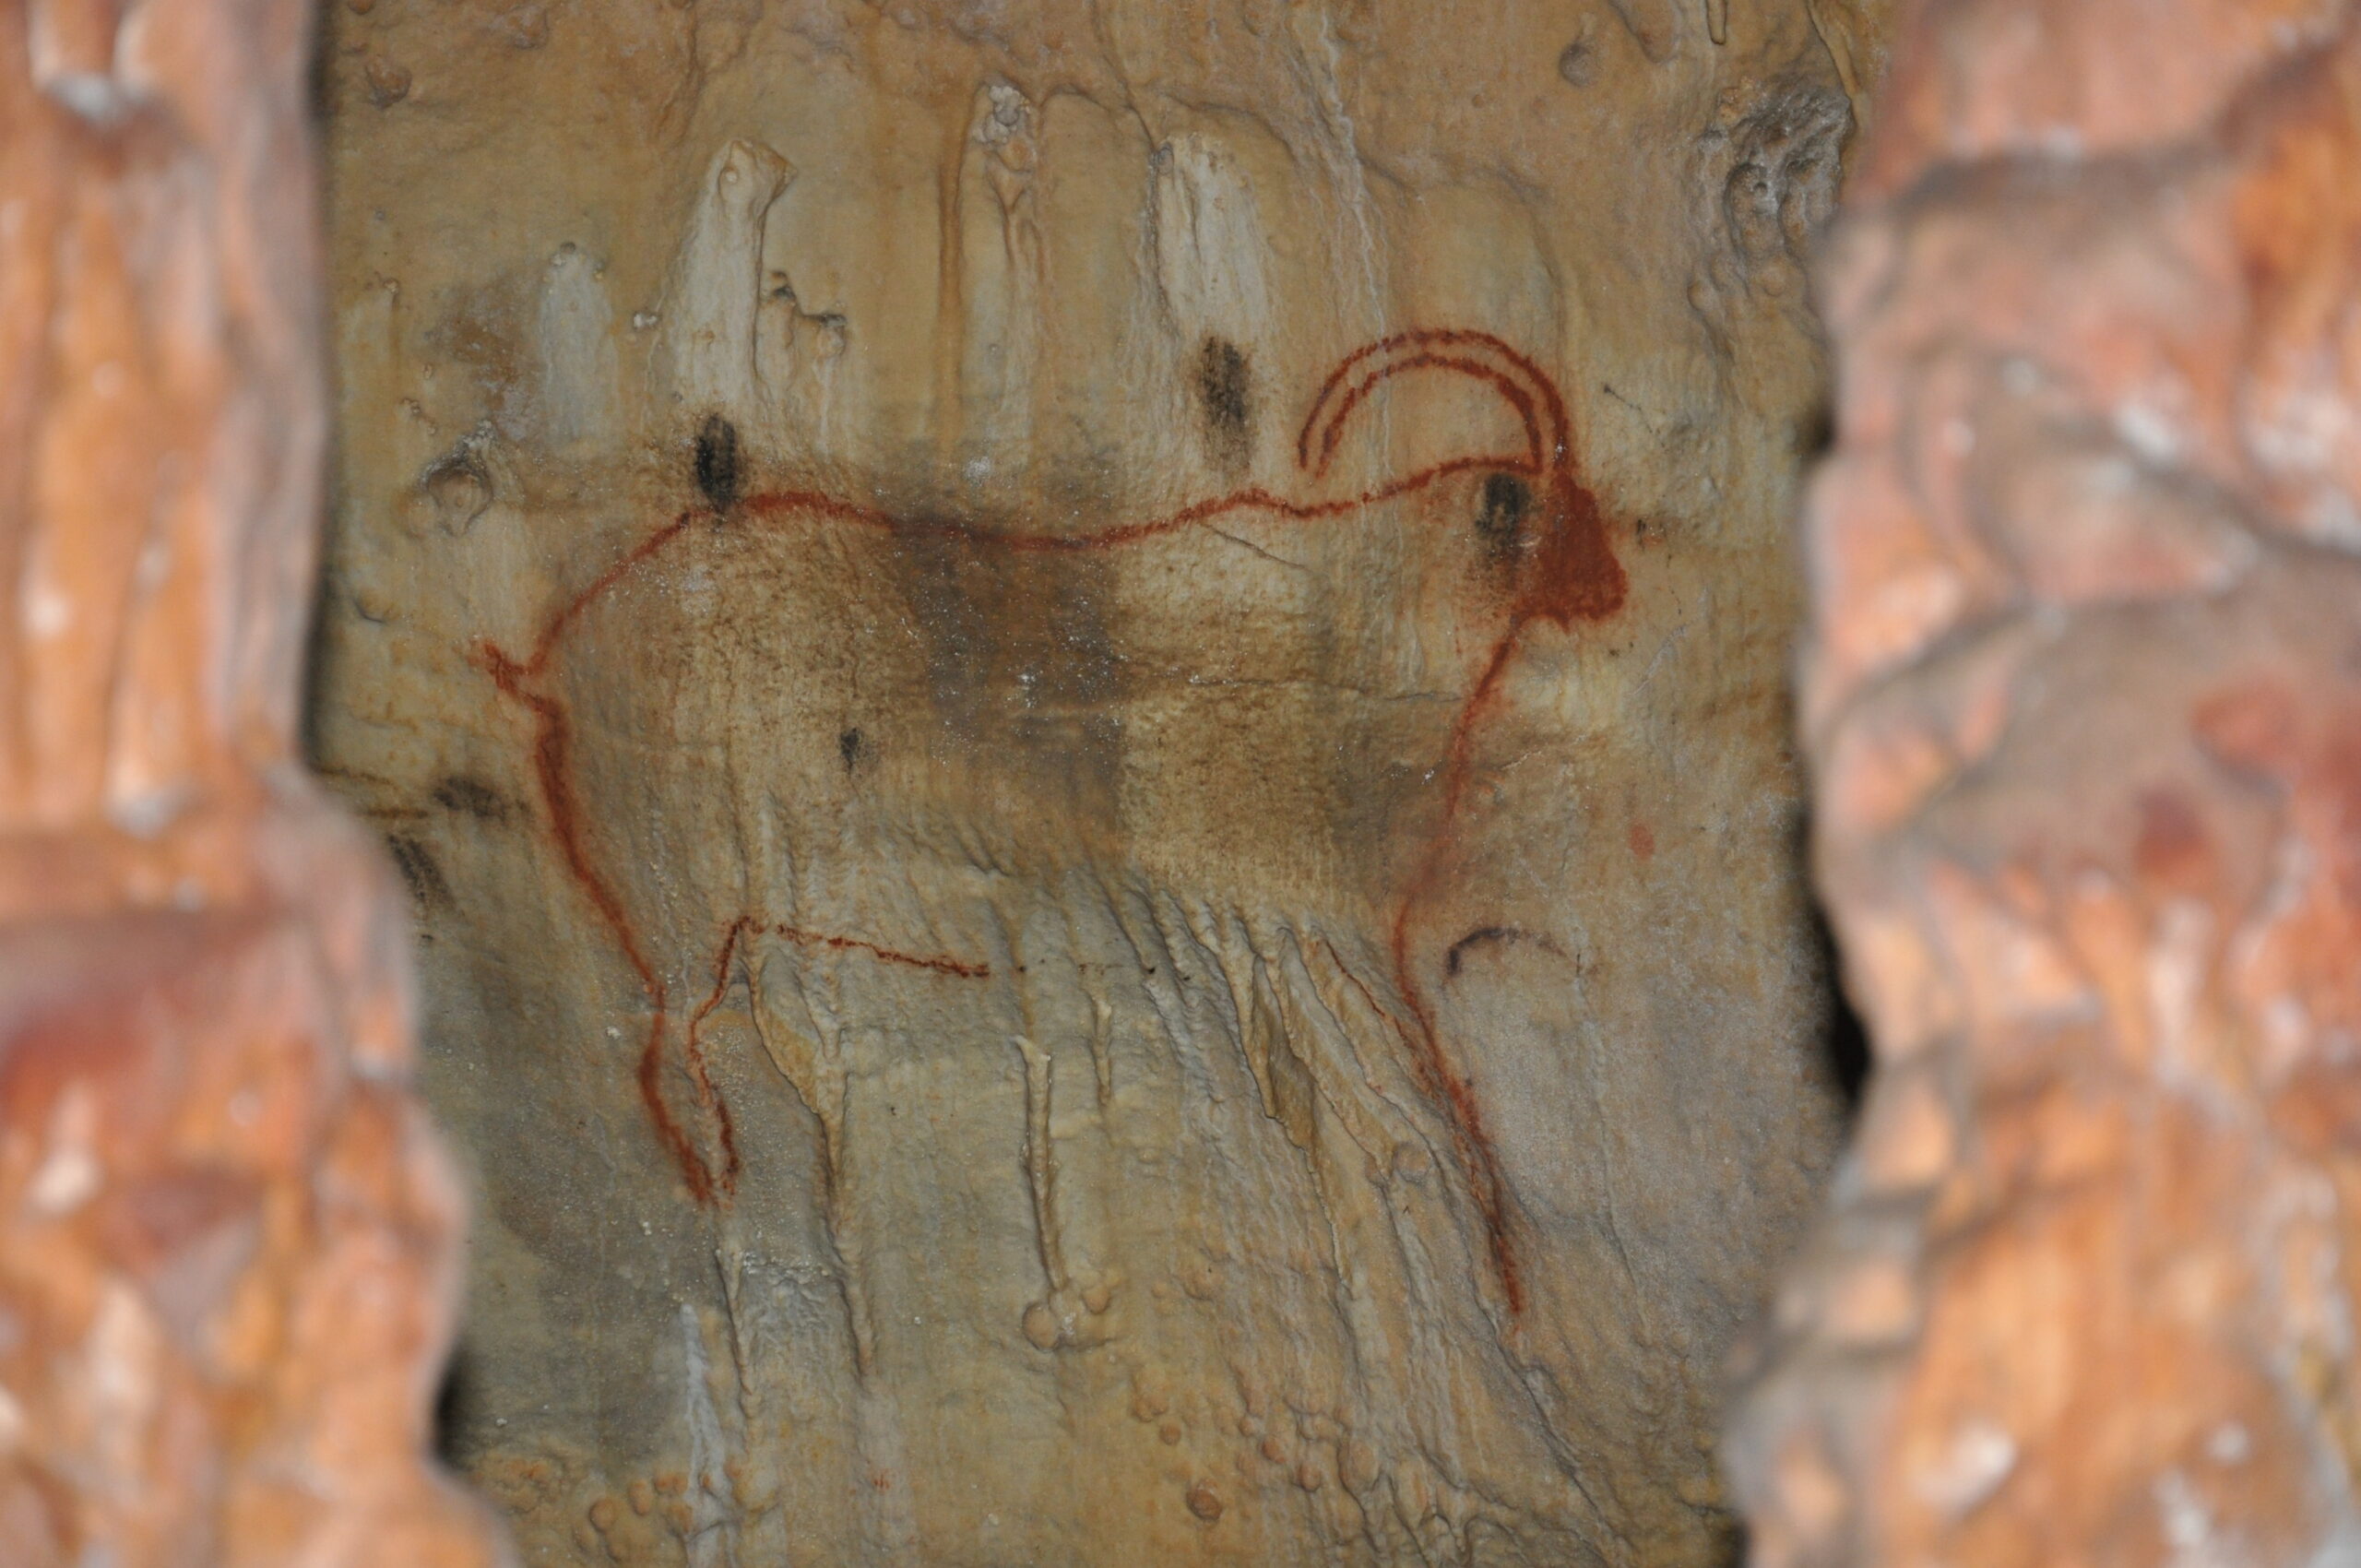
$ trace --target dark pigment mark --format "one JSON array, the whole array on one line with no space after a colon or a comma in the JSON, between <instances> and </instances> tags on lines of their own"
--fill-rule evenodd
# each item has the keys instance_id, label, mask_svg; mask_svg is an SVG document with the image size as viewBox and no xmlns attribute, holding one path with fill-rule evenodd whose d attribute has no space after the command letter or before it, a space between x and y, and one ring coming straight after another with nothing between
<instances>
[{"instance_id":1,"label":"dark pigment mark","mask_svg":"<svg viewBox=\"0 0 2361 1568\"><path fill-rule=\"evenodd\" d=\"M1525 543L1524 526L1533 500L1527 485L1514 474L1497 473L1488 476L1482 488L1482 505L1475 525L1489 559L1495 566L1513 566Z\"/></svg>"},{"instance_id":2,"label":"dark pigment mark","mask_svg":"<svg viewBox=\"0 0 2361 1568\"><path fill-rule=\"evenodd\" d=\"M1246 467L1252 458L1253 415L1251 374L1248 359L1235 344L1218 336L1208 336L1202 345L1198 373L1198 388L1210 448L1226 469L1234 470Z\"/></svg>"},{"instance_id":3,"label":"dark pigment mark","mask_svg":"<svg viewBox=\"0 0 2361 1568\"><path fill-rule=\"evenodd\" d=\"M1013 556L1100 554L1248 512L1294 525L1330 521L1427 490L1453 475L1478 472L1516 481L1521 506L1486 485L1486 516L1517 512L1513 596L1501 628L1452 728L1442 764L1441 820L1392 916L1390 954L1406 1021L1370 997L1372 1008L1402 1028L1420 1086L1442 1108L1480 1215L1509 1313L1521 1316L1525 1297L1498 1156L1471 1082L1446 1053L1411 950L1415 917L1446 887L1458 861L1457 822L1471 776L1475 732L1500 700L1505 674L1536 622L1565 629L1617 614L1629 590L1596 499L1580 480L1570 416L1557 386L1528 357L1490 333L1447 329L1408 331L1358 350L1323 386L1297 441L1298 466L1309 481L1324 481L1353 413L1389 379L1415 371L1441 371L1490 386L1519 417L1524 451L1461 456L1356 495L1298 500L1252 485L1163 516L1085 535L1012 534L903 517L813 490L740 497L736 432L716 415L698 440L697 481L712 509L686 511L653 533L555 612L523 660L484 642L476 658L502 693L534 717L533 767L553 837L569 872L613 937L653 1012L637 1074L644 1104L696 1200L715 1205L734 1191L740 1164L728 1108L713 1091L695 1038L697 1023L720 1004L742 936L759 930L803 946L851 952L955 979L985 978L983 966L905 953L846 936L811 932L743 915L722 935L715 992L693 1018L682 1049L687 1073L718 1128L718 1170L698 1152L661 1093L670 999L629 915L591 853L572 778L572 721L564 702L544 685L565 634L591 604L717 512L736 508L752 523L848 526L885 531L907 544L946 543L964 552L999 552ZM1243 356L1210 339L1202 383L1211 420L1227 407L1250 414Z\"/></svg>"},{"instance_id":4,"label":"dark pigment mark","mask_svg":"<svg viewBox=\"0 0 2361 1568\"><path fill-rule=\"evenodd\" d=\"M922 523L897 541L898 571L924 648L927 698L946 744L992 765L1038 793L1047 812L1065 811L1078 824L1112 822L1119 813L1122 725L1108 706L1121 698L1123 673L1100 607L1109 600L1109 564L1085 552L1038 552Z\"/></svg>"},{"instance_id":5,"label":"dark pigment mark","mask_svg":"<svg viewBox=\"0 0 2361 1568\"><path fill-rule=\"evenodd\" d=\"M853 771L862 757L866 740L861 731L856 728L844 731L838 738L838 750L847 773Z\"/></svg>"},{"instance_id":6,"label":"dark pigment mark","mask_svg":"<svg viewBox=\"0 0 2361 1568\"><path fill-rule=\"evenodd\" d=\"M1562 951L1549 939L1514 927L1485 927L1471 932L1455 942L1447 952L1444 968L1446 980L1455 980L1461 974L1465 962L1474 950L1489 945L1510 945L1519 944L1530 944L1562 957Z\"/></svg>"},{"instance_id":7,"label":"dark pigment mark","mask_svg":"<svg viewBox=\"0 0 2361 1568\"><path fill-rule=\"evenodd\" d=\"M739 502L742 481L738 434L733 424L718 413L706 417L696 437L694 464L696 486L715 511L726 513Z\"/></svg>"},{"instance_id":8,"label":"dark pigment mark","mask_svg":"<svg viewBox=\"0 0 2361 1568\"><path fill-rule=\"evenodd\" d=\"M454 902L452 892L433 854L421 841L407 835L395 835L386 841L397 866L414 898L422 909L450 908Z\"/></svg>"},{"instance_id":9,"label":"dark pigment mark","mask_svg":"<svg viewBox=\"0 0 2361 1568\"><path fill-rule=\"evenodd\" d=\"M438 782L432 793L433 801L446 810L487 823L505 823L511 813L512 803L492 787L480 779L464 776L449 776Z\"/></svg>"}]
</instances>

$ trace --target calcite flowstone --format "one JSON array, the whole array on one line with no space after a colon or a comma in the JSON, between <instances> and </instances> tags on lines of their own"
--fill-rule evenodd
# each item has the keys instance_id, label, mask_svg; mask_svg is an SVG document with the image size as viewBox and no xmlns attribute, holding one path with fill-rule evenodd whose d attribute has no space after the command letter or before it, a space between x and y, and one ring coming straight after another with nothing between
<instances>
[{"instance_id":1,"label":"calcite flowstone","mask_svg":"<svg viewBox=\"0 0 2361 1568\"><path fill-rule=\"evenodd\" d=\"M2361 1156L2361 12L2328 0L1927 0L1908 6L1828 281L1845 387L1835 452L1820 475L1808 531L1815 601L1803 721L1816 771L1822 881L1880 1062L1834 1215L1783 1291L1731 1452L1762 1565L2216 1564L2316 1568L2361 1561L2355 1348Z\"/></svg>"},{"instance_id":2,"label":"calcite flowstone","mask_svg":"<svg viewBox=\"0 0 2361 1568\"><path fill-rule=\"evenodd\" d=\"M0 4L0 1562L14 1568L489 1568L504 1560L491 1516L427 1463L432 1407L457 1308L459 1195L412 1092L405 909L380 849L331 808L297 763L297 719L326 415L316 315L321 257L303 92L310 7L284 0L12 0Z\"/></svg>"},{"instance_id":3,"label":"calcite flowstone","mask_svg":"<svg viewBox=\"0 0 2361 1568\"><path fill-rule=\"evenodd\" d=\"M323 769L387 835L421 917L432 1096L469 1152L482 1201L451 1441L538 1562L555 1563L1714 1562L1730 1550L1713 1457L1726 1348L1819 1192L1842 1111L1823 1055L1824 980L1801 885L1783 661L1798 597L1785 520L1821 390L1801 266L1882 39L1875 8L1790 4L735 3L496 6L381 0L339 8L326 46L340 446L313 731Z\"/></svg>"}]
</instances>

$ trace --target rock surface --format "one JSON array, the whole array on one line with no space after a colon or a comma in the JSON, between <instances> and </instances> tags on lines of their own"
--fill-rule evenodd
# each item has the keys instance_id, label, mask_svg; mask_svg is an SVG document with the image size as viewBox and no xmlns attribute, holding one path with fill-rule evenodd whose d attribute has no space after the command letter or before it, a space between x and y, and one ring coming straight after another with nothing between
<instances>
[{"instance_id":1,"label":"rock surface","mask_svg":"<svg viewBox=\"0 0 2361 1568\"><path fill-rule=\"evenodd\" d=\"M2361 1202L2361 13L2328 0L1932 0L1908 7L1826 294L1843 356L1839 443L1819 480L1809 530L1815 607L1803 721L1818 781L1821 874L1880 1064L1833 1218L1784 1291L1733 1451L1762 1564L2326 1564L2359 1562L2355 1204Z\"/></svg>"},{"instance_id":2,"label":"rock surface","mask_svg":"<svg viewBox=\"0 0 2361 1568\"><path fill-rule=\"evenodd\" d=\"M347 0L326 47L340 447L313 729L323 768L390 839L421 917L432 1096L468 1149L482 1200L452 1441L540 1563L1711 1563L1730 1550L1713 1460L1725 1349L1819 1194L1843 1111L1822 1051L1824 977L1802 889L1784 663L1799 598L1786 525L1823 374L1801 271L1880 38L1880 11L1823 1L1453 5L1198 0L558 4Z\"/></svg>"},{"instance_id":3,"label":"rock surface","mask_svg":"<svg viewBox=\"0 0 2361 1568\"><path fill-rule=\"evenodd\" d=\"M326 399L319 357L315 182L303 96L309 7L279 0L98 0L0 4L0 1561L12 1568L488 1568L504 1559L490 1517L426 1463L432 1400L457 1307L459 1197L411 1091L404 908L376 847L331 810L295 761Z\"/></svg>"}]
</instances>

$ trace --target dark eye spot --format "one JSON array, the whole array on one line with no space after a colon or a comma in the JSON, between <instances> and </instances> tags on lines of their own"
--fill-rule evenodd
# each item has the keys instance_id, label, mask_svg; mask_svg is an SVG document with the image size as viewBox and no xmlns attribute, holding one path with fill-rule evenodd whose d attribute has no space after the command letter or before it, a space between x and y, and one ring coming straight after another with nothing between
<instances>
[{"instance_id":1,"label":"dark eye spot","mask_svg":"<svg viewBox=\"0 0 2361 1568\"><path fill-rule=\"evenodd\" d=\"M698 432L694 453L694 475L698 489L717 511L728 512L740 498L742 479L739 440L734 425L718 414L708 415Z\"/></svg>"},{"instance_id":2,"label":"dark eye spot","mask_svg":"<svg viewBox=\"0 0 2361 1568\"><path fill-rule=\"evenodd\" d=\"M1531 493L1523 479L1509 473L1495 473L1488 477L1483 487L1481 507L1475 525L1489 559L1499 564L1513 564L1523 547L1525 524L1532 505Z\"/></svg>"}]
</instances>

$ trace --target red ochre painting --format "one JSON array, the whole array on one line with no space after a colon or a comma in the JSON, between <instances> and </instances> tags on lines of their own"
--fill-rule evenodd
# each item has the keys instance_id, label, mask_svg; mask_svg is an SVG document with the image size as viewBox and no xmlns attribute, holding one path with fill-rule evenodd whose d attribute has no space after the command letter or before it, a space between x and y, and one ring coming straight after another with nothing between
<instances>
[{"instance_id":1,"label":"red ochre painting","mask_svg":"<svg viewBox=\"0 0 2361 1568\"><path fill-rule=\"evenodd\" d=\"M1513 1314L1525 1301L1499 1165L1474 1088L1445 1046L1409 955L1413 915L1438 892L1452 862L1454 829L1467 786L1473 738L1490 710L1528 630L1542 623L1561 629L1614 616L1625 602L1628 585L1596 501L1582 481L1568 410L1560 390L1531 359L1494 335L1470 330L1428 329L1391 337L1349 355L1323 383L1301 428L1295 453L1306 496L1248 486L1155 517L1076 535L991 532L908 517L822 492L791 489L739 496L734 434L724 425L699 442L697 478L707 504L686 510L653 532L552 614L523 657L485 642L476 655L504 697L525 707L533 720L532 769L549 828L565 865L635 978L652 1014L637 1065L638 1090L656 1130L697 1203L725 1205L735 1191L742 1165L731 1114L715 1087L699 1042L700 1027L722 1001L740 943L759 932L803 946L850 952L940 976L946 985L990 977L990 968L952 956L899 951L848 935L808 931L746 912L715 933L714 990L684 1019L587 834L573 774L573 721L551 678L576 623L604 596L657 564L693 529L726 519L741 527L877 529L906 540L955 540L970 549L1024 554L1111 552L1240 514L1300 527L1331 525L1471 471L1510 477L1532 486L1530 518L1504 622L1453 722L1441 765L1442 817L1393 911L1387 940L1401 1011L1379 1010L1401 1029L1420 1083L1442 1111L1486 1229L1501 1288ZM1419 371L1467 378L1497 393L1522 425L1522 450L1457 456L1359 494L1319 497L1352 418L1388 380ZM712 1155L697 1148L661 1090L674 1054L717 1133Z\"/></svg>"}]
</instances>

